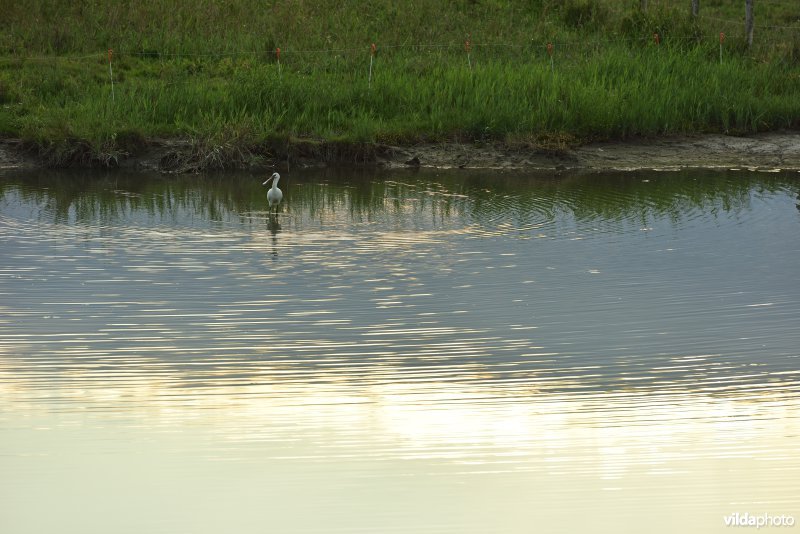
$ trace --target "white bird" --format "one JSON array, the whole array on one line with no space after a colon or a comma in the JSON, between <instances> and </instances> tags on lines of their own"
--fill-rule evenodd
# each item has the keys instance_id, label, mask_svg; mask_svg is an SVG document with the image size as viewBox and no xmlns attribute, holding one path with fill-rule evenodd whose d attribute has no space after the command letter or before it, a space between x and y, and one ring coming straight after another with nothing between
<instances>
[{"instance_id":1,"label":"white bird","mask_svg":"<svg viewBox=\"0 0 800 534\"><path fill-rule=\"evenodd\" d=\"M278 188L278 184L280 176L276 171L273 175L261 184L266 186L270 180L273 180L272 187L268 190L267 195L269 206L270 211L274 205L277 214L278 205L281 201L283 197L282 191Z\"/></svg>"}]
</instances>

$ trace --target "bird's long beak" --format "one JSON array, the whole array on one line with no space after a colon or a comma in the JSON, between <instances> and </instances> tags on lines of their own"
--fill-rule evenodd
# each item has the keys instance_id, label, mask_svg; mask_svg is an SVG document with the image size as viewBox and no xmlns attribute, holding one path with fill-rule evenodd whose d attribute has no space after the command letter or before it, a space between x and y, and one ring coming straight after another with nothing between
<instances>
[{"instance_id":1,"label":"bird's long beak","mask_svg":"<svg viewBox=\"0 0 800 534\"><path fill-rule=\"evenodd\" d=\"M274 178L272 175L271 177L267 179L267 180L262 183L262 185L267 185L271 179L272 180Z\"/></svg>"}]
</instances>

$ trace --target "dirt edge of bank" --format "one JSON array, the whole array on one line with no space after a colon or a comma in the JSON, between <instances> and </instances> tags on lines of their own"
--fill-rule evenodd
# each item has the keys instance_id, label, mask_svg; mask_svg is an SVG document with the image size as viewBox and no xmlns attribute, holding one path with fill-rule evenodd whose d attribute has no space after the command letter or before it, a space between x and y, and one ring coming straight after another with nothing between
<instances>
[{"instance_id":1,"label":"dirt edge of bank","mask_svg":"<svg viewBox=\"0 0 800 534\"><path fill-rule=\"evenodd\" d=\"M156 139L144 141L129 151L121 150L103 157L93 156L86 145L78 142L61 149L67 151L59 167L111 167L160 172L193 172L231 168L259 170L291 166L302 167L344 164L351 165L372 165L393 168L417 167L447 169L481 169L547 171L588 171L677 170L690 168L800 171L800 132L780 131L738 137L715 134L663 137L593 143L562 150L544 150L538 147L497 143L429 143L406 146L305 141L290 142L283 146L244 147L203 145L188 140ZM55 166L47 154L19 140L0 138L0 169L31 169Z\"/></svg>"}]
</instances>

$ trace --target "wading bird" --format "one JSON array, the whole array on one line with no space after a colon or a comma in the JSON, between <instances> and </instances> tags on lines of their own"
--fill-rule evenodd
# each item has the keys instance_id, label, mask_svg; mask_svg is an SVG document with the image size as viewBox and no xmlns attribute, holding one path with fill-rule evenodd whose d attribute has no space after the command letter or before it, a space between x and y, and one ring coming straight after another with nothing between
<instances>
[{"instance_id":1,"label":"wading bird","mask_svg":"<svg viewBox=\"0 0 800 534\"><path fill-rule=\"evenodd\" d=\"M278 188L278 184L280 176L276 171L273 175L261 184L266 186L270 180L273 180L272 187L268 190L267 195L269 206L270 212L274 205L276 213L277 213L279 203L281 202L283 196L282 191Z\"/></svg>"}]
</instances>

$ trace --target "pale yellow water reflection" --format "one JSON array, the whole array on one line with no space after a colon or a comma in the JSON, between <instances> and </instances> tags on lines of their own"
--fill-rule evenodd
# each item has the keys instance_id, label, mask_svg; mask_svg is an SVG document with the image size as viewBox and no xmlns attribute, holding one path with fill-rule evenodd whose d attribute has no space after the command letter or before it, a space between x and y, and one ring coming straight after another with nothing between
<instances>
[{"instance_id":1,"label":"pale yellow water reflection","mask_svg":"<svg viewBox=\"0 0 800 534\"><path fill-rule=\"evenodd\" d=\"M771 175L674 175L565 178L505 177L486 195L485 177L462 175L311 176L288 178L284 214L266 218L259 183L244 175L223 180L103 177L85 181L57 177L0 179L0 533L400 532L404 533L653 532L725 532L732 513L800 516L800 290L795 282L800 250L796 179Z\"/></svg>"},{"instance_id":2,"label":"pale yellow water reflection","mask_svg":"<svg viewBox=\"0 0 800 534\"><path fill-rule=\"evenodd\" d=\"M731 396L693 392L651 393L623 392L571 395L543 394L525 380L483 385L479 370L465 368L440 370L449 380L433 376L408 378L402 369L386 369L366 382L357 372L296 375L271 368L244 384L224 374L204 373L203 387L187 387L184 373L160 373L143 362L121 376L92 370L64 378L61 386L44 389L2 369L0 391L8 407L37 423L29 428L23 420L4 430L6 481L3 499L12 532L108 529L125 532L157 529L160 516L166 530L199 532L255 530L302 531L394 530L391 523L402 520L404 531L530 532L532 528L562 531L723 531L722 516L737 511L795 512L800 488L797 470L799 423L796 381L780 394L757 388ZM69 506L60 513L39 514L41 504ZM100 372L106 385L96 383Z\"/></svg>"}]
</instances>

